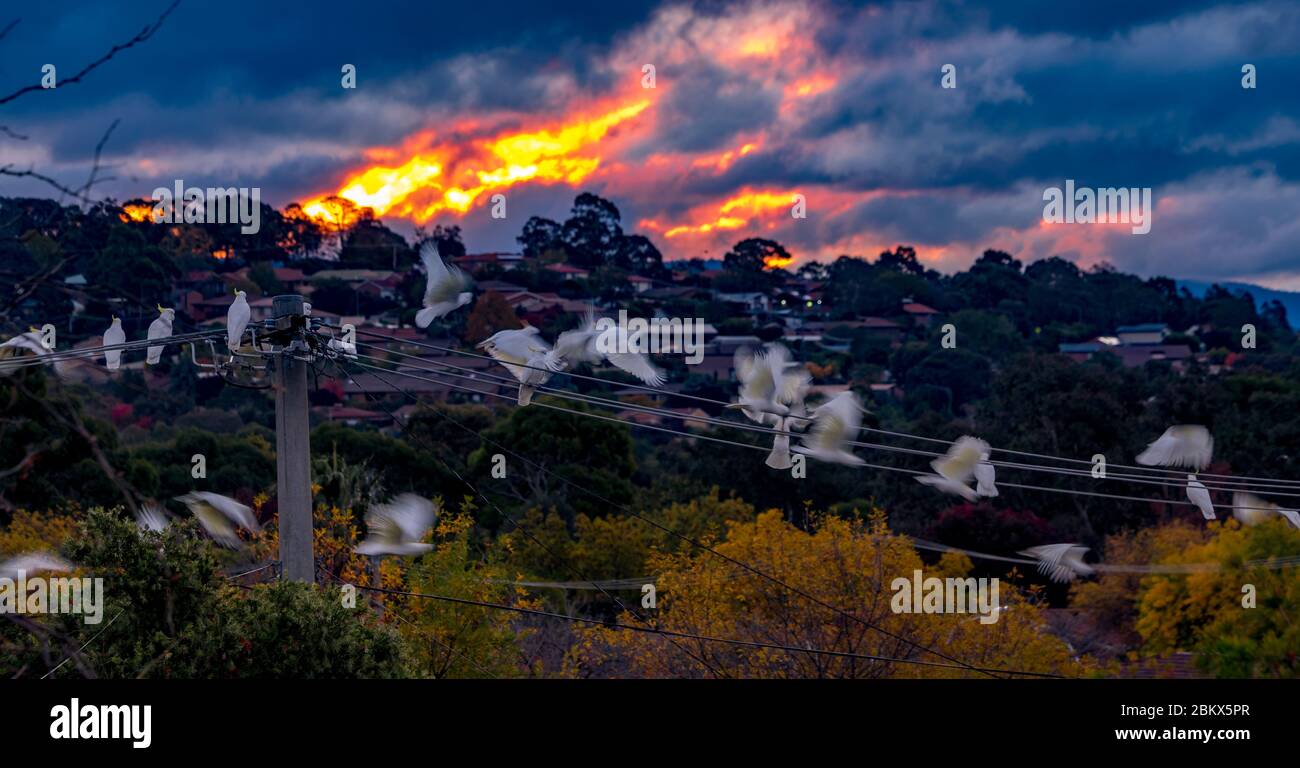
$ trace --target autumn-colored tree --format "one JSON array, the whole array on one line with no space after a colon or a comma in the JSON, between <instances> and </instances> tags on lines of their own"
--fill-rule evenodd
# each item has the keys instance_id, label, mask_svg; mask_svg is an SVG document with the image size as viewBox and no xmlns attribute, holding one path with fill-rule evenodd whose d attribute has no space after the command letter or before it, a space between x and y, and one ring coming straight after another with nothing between
<instances>
[{"instance_id":1,"label":"autumn-colored tree","mask_svg":"<svg viewBox=\"0 0 1300 768\"><path fill-rule=\"evenodd\" d=\"M56 551L76 528L75 518L71 515L52 512L36 512L22 509L15 511L6 528L0 530L0 558L32 551Z\"/></svg>"},{"instance_id":2,"label":"autumn-colored tree","mask_svg":"<svg viewBox=\"0 0 1300 768\"><path fill-rule=\"evenodd\" d=\"M708 636L921 661L944 661L919 648L926 645L972 665L1064 674L1081 671L1064 642L1044 633L1037 604L1007 584L1002 586L1001 604L1005 606L997 622L985 625L972 615L896 613L891 609L892 581L926 569L906 538L891 535L878 510L867 524L819 516L806 532L789 524L774 510L746 523L731 523L726 541L716 544L717 552L750 565L854 617L847 617L743 569L711 553L688 549L650 559L658 587L656 617L660 628ZM663 636L599 627L583 630L567 660L566 673L583 677L627 674L652 677L839 677L854 678L979 676L973 671L741 646L700 640L670 642ZM950 557L926 575L960 576L969 562ZM623 623L635 623L634 617L624 615ZM892 637L870 627L886 629Z\"/></svg>"},{"instance_id":3,"label":"autumn-colored tree","mask_svg":"<svg viewBox=\"0 0 1300 768\"><path fill-rule=\"evenodd\" d=\"M455 512L444 509L428 539L434 550L418 558L370 557L357 554L354 548L366 536L353 510L318 503L314 516L314 556L322 572L323 587L340 601L346 588L356 609L371 614L405 639L413 674L437 678L514 676L529 670L529 664L520 655L517 643L527 634L514 631L510 612L380 591L427 594L501 604L520 601L508 583L515 575L499 564L473 536L473 507L467 503ZM278 550L278 518L273 518L254 543L261 559L272 559ZM260 497L254 501L260 505L266 501Z\"/></svg>"},{"instance_id":4,"label":"autumn-colored tree","mask_svg":"<svg viewBox=\"0 0 1300 768\"><path fill-rule=\"evenodd\" d=\"M1159 561L1167 565L1213 563L1219 568L1174 574L1151 574L1142 579L1136 627L1145 642L1144 651L1154 655L1179 650L1192 650L1199 667L1219 677L1300 677L1300 582L1293 569L1250 566L1246 562L1293 556L1300 548L1300 532L1283 519L1276 518L1255 526L1243 527L1235 519L1210 524L1210 540L1171 553Z\"/></svg>"},{"instance_id":5,"label":"autumn-colored tree","mask_svg":"<svg viewBox=\"0 0 1300 768\"><path fill-rule=\"evenodd\" d=\"M501 294L494 291L487 291L476 300L467 319L464 340L468 343L478 343L500 330L515 329L523 326L510 305Z\"/></svg>"},{"instance_id":6,"label":"autumn-colored tree","mask_svg":"<svg viewBox=\"0 0 1300 768\"><path fill-rule=\"evenodd\" d=\"M1120 647L1107 650L1134 651L1141 645L1141 636L1137 633L1138 604L1144 574L1137 572L1103 571L1093 579L1076 582L1070 590L1070 606L1085 613L1089 624L1095 626L1100 636L1080 638L1081 651L1091 652L1093 642L1114 646L1118 642ZM1103 554L1104 562L1114 565L1144 565L1160 562L1188 548L1204 543L1209 535L1204 526L1183 521L1175 521L1168 524L1119 533L1106 538Z\"/></svg>"}]
</instances>

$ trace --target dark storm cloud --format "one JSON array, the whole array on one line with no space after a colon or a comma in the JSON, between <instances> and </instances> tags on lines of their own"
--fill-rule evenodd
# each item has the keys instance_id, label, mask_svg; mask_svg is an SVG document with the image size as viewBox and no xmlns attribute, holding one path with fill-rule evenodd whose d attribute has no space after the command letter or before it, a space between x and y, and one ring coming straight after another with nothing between
<instances>
[{"instance_id":1,"label":"dark storm cloud","mask_svg":"<svg viewBox=\"0 0 1300 768\"><path fill-rule=\"evenodd\" d=\"M1281 2L1011 2L769 3L347 3L334 0L282 7L241 0L217 6L186 1L156 37L64 91L32 94L0 110L0 121L34 137L22 151L56 171L81 174L94 144L113 118L123 118L108 149L112 159L149 158L164 177L233 173L280 204L339 182L369 146L399 146L404 138L459 117L501 112L521 115L562 113L565 105L627 89L623 79L653 55L665 85L653 109L654 131L630 141L619 159L627 170L591 178L584 186L612 189L630 230L642 216L669 223L745 189L817 189L838 202L834 212L815 209L807 225L778 232L805 253L845 240L903 242L975 253L989 240L1018 241L1027 254L1080 250L1131 269L1215 277L1300 270L1296 183L1300 182L1300 6ZM22 10L23 21L0 46L0 92L37 79L41 62L54 61L64 76L150 20L165 2L124 5L57 1ZM1071 230L1068 243L1035 231L1043 189L1071 178L1092 186L1150 186L1166 204L1148 237L1097 236L1091 245ZM743 30L683 42L680 35L751 10L780 6L813 10L796 31L808 72L833 75L833 87L806 100L789 103L789 63L739 61L723 56ZM644 175L640 165L654 156L700 156L734 149L751 135L762 136L762 148L719 169L686 166L674 175ZM511 192L512 216L564 215L577 189L527 184ZM471 218L463 222L484 248L511 247L516 233ZM338 83L342 63L355 63L361 88L344 93ZM957 65L958 89L939 89L940 66ZM1241 89L1241 65L1258 67L1258 90ZM137 194L147 179L127 174L119 189Z\"/></svg>"}]
</instances>

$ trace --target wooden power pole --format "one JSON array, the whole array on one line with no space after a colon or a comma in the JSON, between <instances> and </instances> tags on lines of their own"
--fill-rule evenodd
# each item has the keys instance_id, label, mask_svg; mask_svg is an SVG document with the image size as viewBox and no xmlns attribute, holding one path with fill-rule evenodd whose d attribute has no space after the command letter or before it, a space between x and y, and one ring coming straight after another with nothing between
<instances>
[{"instance_id":1,"label":"wooden power pole","mask_svg":"<svg viewBox=\"0 0 1300 768\"><path fill-rule=\"evenodd\" d=\"M283 577L291 581L315 583L315 568L313 546L313 515L311 495L309 430L307 388L310 350L305 341L306 320L303 297L299 295L274 296L272 312L274 345L273 356L276 415L277 487L280 559Z\"/></svg>"}]
</instances>

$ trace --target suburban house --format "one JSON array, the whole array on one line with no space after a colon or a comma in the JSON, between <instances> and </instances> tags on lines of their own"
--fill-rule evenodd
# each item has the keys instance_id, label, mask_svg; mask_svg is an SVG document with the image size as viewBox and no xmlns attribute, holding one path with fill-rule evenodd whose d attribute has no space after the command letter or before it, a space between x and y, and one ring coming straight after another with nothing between
<instances>
[{"instance_id":1,"label":"suburban house","mask_svg":"<svg viewBox=\"0 0 1300 768\"><path fill-rule=\"evenodd\" d=\"M1126 346L1137 345L1143 345L1162 344L1170 331L1167 325L1160 323L1149 323L1136 325L1122 326L1116 329L1116 334L1121 344Z\"/></svg>"},{"instance_id":2,"label":"suburban house","mask_svg":"<svg viewBox=\"0 0 1300 768\"><path fill-rule=\"evenodd\" d=\"M561 275L565 280L582 279L586 279L590 274L588 270L562 263L547 264L544 268L547 271Z\"/></svg>"},{"instance_id":3,"label":"suburban house","mask_svg":"<svg viewBox=\"0 0 1300 768\"><path fill-rule=\"evenodd\" d=\"M491 266L496 266L506 270L514 268L523 264L525 258L521 253L501 252L484 252L486 253L468 254L450 259L454 264L472 274L476 274L485 268Z\"/></svg>"},{"instance_id":4,"label":"suburban house","mask_svg":"<svg viewBox=\"0 0 1300 768\"><path fill-rule=\"evenodd\" d=\"M927 328L930 327L937 317L942 314L940 311L923 304L910 301L905 301L902 306L902 310L905 315L911 319L914 325Z\"/></svg>"}]
</instances>

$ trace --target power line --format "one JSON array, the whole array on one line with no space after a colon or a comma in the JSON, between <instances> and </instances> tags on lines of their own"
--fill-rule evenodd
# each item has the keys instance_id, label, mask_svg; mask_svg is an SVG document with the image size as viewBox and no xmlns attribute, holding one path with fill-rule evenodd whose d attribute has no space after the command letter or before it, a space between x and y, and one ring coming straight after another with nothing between
<instances>
[{"instance_id":1,"label":"power line","mask_svg":"<svg viewBox=\"0 0 1300 768\"><path fill-rule=\"evenodd\" d=\"M706 416L699 416L636 403L630 403L538 385L535 390L564 398L626 410L636 411L673 419L692 421L775 436L799 437L799 433L786 430ZM1060 475L1091 478L1095 480L1127 480L1136 483L1185 490L1187 481L1172 482L1146 477L1107 472L1103 477L1094 477L1090 471L1002 461L990 461L992 465L1014 469ZM383 349L385 353L410 358L428 364L465 372L469 375L459 375L407 363L405 367L451 377L497 383L501 386L518 387L519 380L463 367L361 342L357 346L369 349ZM945 454L885 444L850 440L846 444L876 450L928 457L939 457ZM1207 490L1234 491L1239 490L1212 483L1205 483ZM357 354L359 358L384 362L391 362L371 355ZM1300 493L1274 492L1270 495L1300 497ZM1232 509L1232 505L1220 505L1220 508Z\"/></svg>"},{"instance_id":2,"label":"power line","mask_svg":"<svg viewBox=\"0 0 1300 768\"><path fill-rule=\"evenodd\" d=\"M906 659L851 652L792 646L774 643L724 638L706 635L610 622L517 606L505 605L448 596L372 587L357 586L359 588L389 594L469 605L599 626L608 628L739 646L778 650L794 653L857 659L879 662L905 664L982 672L988 674L1010 672L1006 670L967 665L925 661L916 659ZM1048 678L1062 678L1066 676L1049 673L1022 671L1011 671L1011 673L1026 676Z\"/></svg>"},{"instance_id":3,"label":"power line","mask_svg":"<svg viewBox=\"0 0 1300 768\"><path fill-rule=\"evenodd\" d=\"M422 635L452 654L461 656L482 673L493 680L499 677L486 668L464 649L458 650L440 640L431 632L427 632L420 626L389 606L383 606L375 597L368 597L370 603L382 610L390 613L400 621L413 628L417 633ZM341 585L357 587L359 585L352 585L326 570L324 575Z\"/></svg>"},{"instance_id":4,"label":"power line","mask_svg":"<svg viewBox=\"0 0 1300 768\"><path fill-rule=\"evenodd\" d=\"M553 371L544 367L511 363L518 367L568 376L574 378L640 390L660 395L689 399L717 406L727 407L733 403L679 392L669 392L645 385L615 381L568 371ZM489 356L482 355L465 350L395 337L363 329L356 329L357 333L394 342L478 359L495 360ZM1300 481L1293 481L1237 475L1227 475L1211 473L1198 473L1199 478L1211 478L1225 482L1255 480L1257 487L1277 487L1300 488ZM997 447L993 451L1015 455L1092 466L1094 462ZM863 426L861 430L900 438L917 440L951 446L953 441ZM1107 466L1166 476L1175 476L1186 473L1171 469L1111 463ZM812 421L812 417L790 416L803 421Z\"/></svg>"},{"instance_id":5,"label":"power line","mask_svg":"<svg viewBox=\"0 0 1300 768\"><path fill-rule=\"evenodd\" d=\"M119 344L48 351L42 354L25 355L0 361L0 371L4 371L77 359L98 357L109 351L127 352L145 350L151 347L175 344L191 343L225 335L225 328L211 331L199 332L149 340L136 340Z\"/></svg>"},{"instance_id":6,"label":"power line","mask_svg":"<svg viewBox=\"0 0 1300 768\"><path fill-rule=\"evenodd\" d=\"M759 446L707 435L689 433L660 426L630 421L600 414L565 408L538 401L531 404L538 407L562 411L576 415L674 435L760 451L769 450ZM998 486L1053 493L1076 495L1124 501L1194 507L1198 506L1189 500L1163 499L1016 483L999 480ZM475 394L514 401L514 398L498 393L466 387L400 370L394 370L364 363L353 364L369 370L381 371L397 376L439 384L446 387ZM864 462L857 467L921 476L931 474L922 470ZM1232 510L1239 508L1229 504L1211 504L1212 508ZM553 390L549 393L561 399L573 399L558 391ZM1243 509L1258 509L1271 512L1270 508L1239 507ZM439 372L430 372L436 375L452 375ZM680 414L673 414L677 418L686 418ZM394 387L395 392L403 391Z\"/></svg>"},{"instance_id":7,"label":"power line","mask_svg":"<svg viewBox=\"0 0 1300 768\"><path fill-rule=\"evenodd\" d=\"M551 556L559 560L559 556L544 543L530 532L512 516L506 514L500 507L466 479L448 463L444 461L435 453L430 454L459 480L490 505L504 518L514 524L516 528ZM621 609L645 624L650 625L650 621L628 607L615 595L591 581L593 586L609 598ZM722 674L704 659L683 648L683 652L695 659L716 676L722 677ZM395 423L400 423L397 416L380 403ZM335 359L335 366L346 375L342 365ZM580 578L586 577L574 567L573 571ZM459 424L449 416L438 414L445 418ZM407 426L403 423L403 430Z\"/></svg>"},{"instance_id":8,"label":"power line","mask_svg":"<svg viewBox=\"0 0 1300 768\"><path fill-rule=\"evenodd\" d=\"M674 536L692 545L745 569L829 610L919 650L925 651L951 662L965 664L959 660L891 632L844 610L838 608L765 572L736 559L730 557L675 530L650 519L585 488L483 435L476 433L486 441L567 484L590 495L595 498ZM579 412L542 403L537 405L575 414L592 416L620 423L627 423L617 419ZM714 438L707 438L719 442L764 450L758 446L752 446ZM706 437L686 434L655 427L664 431L689 437ZM396 391L412 399L416 399L414 395L395 387ZM418 379L422 377L381 369L396 375L405 375ZM361 367L379 368L365 365ZM469 390L485 394L476 390Z\"/></svg>"}]
</instances>

